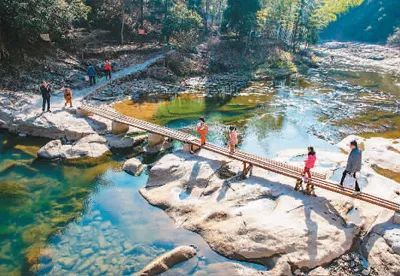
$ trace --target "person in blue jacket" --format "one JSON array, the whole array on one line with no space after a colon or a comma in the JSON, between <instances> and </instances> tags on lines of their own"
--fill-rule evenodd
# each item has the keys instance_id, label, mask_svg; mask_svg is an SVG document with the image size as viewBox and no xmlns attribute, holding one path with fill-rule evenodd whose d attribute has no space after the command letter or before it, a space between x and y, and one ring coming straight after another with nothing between
<instances>
[{"instance_id":1,"label":"person in blue jacket","mask_svg":"<svg viewBox=\"0 0 400 276\"><path fill-rule=\"evenodd\" d=\"M89 64L87 68L87 74L89 78L89 81L91 86L95 84L96 84L96 71L93 65L91 64Z\"/></svg>"}]
</instances>

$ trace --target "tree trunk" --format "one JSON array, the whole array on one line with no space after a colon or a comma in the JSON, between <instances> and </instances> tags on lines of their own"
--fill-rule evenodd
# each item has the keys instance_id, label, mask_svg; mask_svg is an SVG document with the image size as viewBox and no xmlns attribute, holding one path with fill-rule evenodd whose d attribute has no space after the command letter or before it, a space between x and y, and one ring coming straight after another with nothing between
<instances>
[{"instance_id":1,"label":"tree trunk","mask_svg":"<svg viewBox=\"0 0 400 276\"><path fill-rule=\"evenodd\" d=\"M122 14L121 23L120 36L121 44L124 44L124 32L125 20L124 11Z\"/></svg>"},{"instance_id":2,"label":"tree trunk","mask_svg":"<svg viewBox=\"0 0 400 276\"><path fill-rule=\"evenodd\" d=\"M144 0L140 0L140 27L143 28L144 26Z\"/></svg>"},{"instance_id":3,"label":"tree trunk","mask_svg":"<svg viewBox=\"0 0 400 276\"><path fill-rule=\"evenodd\" d=\"M0 60L1 60L8 57L8 53L5 43L5 37L3 35L1 24L0 25Z\"/></svg>"}]
</instances>

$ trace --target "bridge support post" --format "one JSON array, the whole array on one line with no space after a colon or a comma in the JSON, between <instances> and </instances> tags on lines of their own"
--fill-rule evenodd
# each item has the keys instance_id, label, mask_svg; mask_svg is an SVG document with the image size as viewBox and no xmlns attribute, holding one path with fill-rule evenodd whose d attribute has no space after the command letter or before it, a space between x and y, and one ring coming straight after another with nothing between
<instances>
[{"instance_id":1,"label":"bridge support post","mask_svg":"<svg viewBox=\"0 0 400 276\"><path fill-rule=\"evenodd\" d=\"M396 212L395 211L393 218L393 222L396 224L400 224L400 211Z\"/></svg>"},{"instance_id":2,"label":"bridge support post","mask_svg":"<svg viewBox=\"0 0 400 276\"><path fill-rule=\"evenodd\" d=\"M129 125L120 122L114 121L112 121L112 133L116 135L120 134L124 134L124 133L128 132L129 128Z\"/></svg>"},{"instance_id":3,"label":"bridge support post","mask_svg":"<svg viewBox=\"0 0 400 276\"><path fill-rule=\"evenodd\" d=\"M245 162L243 162L243 166L242 175L245 177L247 177L248 174L250 174L250 177L252 175L253 165L249 163L249 164Z\"/></svg>"}]
</instances>

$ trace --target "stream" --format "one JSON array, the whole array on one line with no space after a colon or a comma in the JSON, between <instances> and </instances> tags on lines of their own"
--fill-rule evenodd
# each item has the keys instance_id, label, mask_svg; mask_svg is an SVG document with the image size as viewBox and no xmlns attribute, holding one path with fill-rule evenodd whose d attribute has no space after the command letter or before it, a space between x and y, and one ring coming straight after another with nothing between
<instances>
[{"instance_id":1,"label":"stream","mask_svg":"<svg viewBox=\"0 0 400 276\"><path fill-rule=\"evenodd\" d=\"M0 275L28 273L28 264L34 264L39 251L47 250L52 257L40 259L36 267L38 275L94 274L130 275L139 270L157 256L179 245L195 245L198 249L198 257L175 267L166 275L193 275L199 272L206 272L211 263L235 262L213 252L199 235L179 227L162 210L148 204L137 191L147 183L148 171L136 178L121 171L121 165L127 156L117 153L98 164L72 164L52 163L36 159L36 151L48 141L37 138L15 136L5 132L0 132L0 237ZM225 146L228 125L237 125L240 135L240 149L273 159L279 151L291 148L306 148L311 145L318 150L339 151L334 144L347 135L356 133L366 136L400 137L400 76L386 72L372 72L364 68L348 70L328 64L311 70L304 77L291 82L273 86L266 82L253 82L239 94L210 96L205 92L167 97L160 99L151 95L137 102L129 99L115 104L114 108L122 113L174 128L193 129L199 116L205 116L210 128L209 141ZM145 164L152 164L160 156L146 155L140 157ZM244 263L244 265L263 270L261 265ZM176 142L175 150L181 145ZM129 156L137 155L134 150Z\"/></svg>"}]
</instances>

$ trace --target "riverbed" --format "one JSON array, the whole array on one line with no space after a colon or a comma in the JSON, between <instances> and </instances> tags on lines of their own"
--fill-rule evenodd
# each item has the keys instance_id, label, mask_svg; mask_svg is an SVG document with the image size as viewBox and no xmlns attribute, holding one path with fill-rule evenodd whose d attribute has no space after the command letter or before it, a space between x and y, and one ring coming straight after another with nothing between
<instances>
[{"instance_id":1,"label":"riverbed","mask_svg":"<svg viewBox=\"0 0 400 276\"><path fill-rule=\"evenodd\" d=\"M140 269L157 256L178 245L193 244L199 249L198 257L176 268L170 275L192 275L199 271L206 271L209 264L231 261L212 251L200 236L176 225L162 210L149 205L137 191L147 183L147 171L136 178L121 171L121 165L128 155L118 153L97 164L67 164L37 160L36 151L46 143L46 139L23 137L0 131L0 215L2 222L0 229L0 275L11 273L27 273L28 265L34 263L39 250L50 250L52 256L51 261L41 259L36 267L38 274L93 273L130 274ZM234 95L208 95L204 92L188 93L160 98L151 96L136 100L128 99L114 104L115 108L122 113L174 128L192 131L199 116L205 116L210 128L209 141L221 145L226 145L226 132L230 125L236 126L240 134L240 149L273 159L280 151L293 148L306 148L311 145L317 150L338 151L334 144L346 135L355 133L367 136L378 136L399 138L400 116L399 104L400 88L399 77L390 73L340 68L328 63L317 69L312 69L305 75L287 83L282 82L277 87L262 81L249 83L249 87ZM144 163L150 166L160 156L140 155ZM251 264L244 264L261 270L265 268ZM182 145L177 143L172 150L177 149Z\"/></svg>"}]
</instances>

